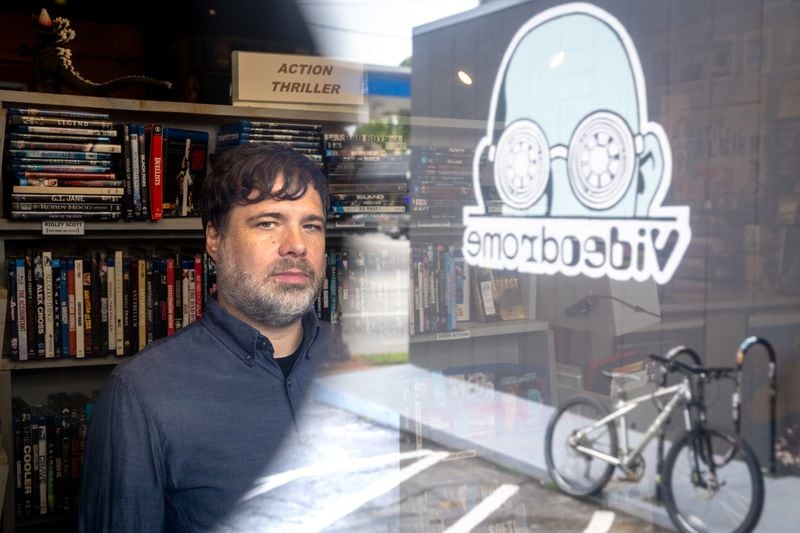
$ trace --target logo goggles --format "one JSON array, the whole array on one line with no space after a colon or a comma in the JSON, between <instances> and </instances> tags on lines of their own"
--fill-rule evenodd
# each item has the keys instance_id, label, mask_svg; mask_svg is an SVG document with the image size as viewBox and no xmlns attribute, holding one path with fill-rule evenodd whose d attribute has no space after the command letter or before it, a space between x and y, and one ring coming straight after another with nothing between
<instances>
[{"instance_id":1,"label":"logo goggles","mask_svg":"<svg viewBox=\"0 0 800 533\"><path fill-rule=\"evenodd\" d=\"M549 182L551 161L555 159L567 159L570 185L576 196L582 204L591 209L600 210L612 207L625 195L633 178L637 158L643 151L643 139L641 135L633 134L627 124L620 116L610 112L603 111L594 113L582 120L573 133L568 146L560 145L550 145L543 131L535 122L525 119L515 121L504 130L497 145L494 161L494 178L500 197L506 205L518 209L526 209L534 205L544 193Z\"/></svg>"}]
</instances>

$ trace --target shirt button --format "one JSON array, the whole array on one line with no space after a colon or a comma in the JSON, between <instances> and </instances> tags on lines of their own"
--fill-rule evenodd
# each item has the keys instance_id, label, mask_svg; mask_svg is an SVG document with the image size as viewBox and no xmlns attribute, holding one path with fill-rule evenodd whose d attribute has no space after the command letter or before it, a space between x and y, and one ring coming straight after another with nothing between
<instances>
[{"instance_id":1,"label":"shirt button","mask_svg":"<svg viewBox=\"0 0 800 533\"><path fill-rule=\"evenodd\" d=\"M292 380L289 376L286 381L288 387L291 387L292 385Z\"/></svg>"}]
</instances>

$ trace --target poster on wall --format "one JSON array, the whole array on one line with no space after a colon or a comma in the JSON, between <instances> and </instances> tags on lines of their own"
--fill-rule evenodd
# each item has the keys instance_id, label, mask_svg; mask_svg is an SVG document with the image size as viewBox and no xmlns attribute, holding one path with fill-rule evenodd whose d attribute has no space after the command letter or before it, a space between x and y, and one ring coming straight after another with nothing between
<instances>
[{"instance_id":1,"label":"poster on wall","mask_svg":"<svg viewBox=\"0 0 800 533\"><path fill-rule=\"evenodd\" d=\"M672 178L672 159L669 141L661 125L649 120L645 81L637 51L629 34L618 20L598 7L583 3L570 3L551 8L534 16L518 30L508 45L495 79L488 113L487 130L475 149L473 165L474 204L463 208L463 248L465 260L473 266L546 275L584 276L622 281L668 283L678 266L690 242L689 206L663 206ZM488 160L496 190L503 203L501 214L490 214L481 193L480 168L482 159Z\"/></svg>"}]
</instances>

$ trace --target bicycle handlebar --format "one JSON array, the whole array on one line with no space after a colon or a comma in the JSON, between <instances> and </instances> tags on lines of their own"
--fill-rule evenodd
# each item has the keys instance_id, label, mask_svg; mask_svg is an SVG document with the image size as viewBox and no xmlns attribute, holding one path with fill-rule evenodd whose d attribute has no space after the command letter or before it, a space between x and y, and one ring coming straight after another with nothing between
<instances>
[{"instance_id":1,"label":"bicycle handlebar","mask_svg":"<svg viewBox=\"0 0 800 533\"><path fill-rule=\"evenodd\" d=\"M735 373L736 369L732 367L703 367L699 365L691 366L679 361L650 353L650 358L658 362L670 372L679 372L688 375L697 375L703 377L707 377L710 379L719 379L725 377L729 377Z\"/></svg>"}]
</instances>

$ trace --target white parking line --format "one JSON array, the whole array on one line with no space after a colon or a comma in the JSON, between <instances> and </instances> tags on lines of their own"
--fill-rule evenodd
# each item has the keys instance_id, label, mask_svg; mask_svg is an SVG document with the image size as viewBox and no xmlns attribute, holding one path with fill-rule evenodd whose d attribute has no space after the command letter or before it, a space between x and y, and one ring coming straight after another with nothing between
<instances>
[{"instance_id":1,"label":"white parking line","mask_svg":"<svg viewBox=\"0 0 800 533\"><path fill-rule=\"evenodd\" d=\"M502 485L449 528L444 533L467 533L477 526L496 510L520 489L518 485L506 484Z\"/></svg>"},{"instance_id":2,"label":"white parking line","mask_svg":"<svg viewBox=\"0 0 800 533\"><path fill-rule=\"evenodd\" d=\"M583 533L607 533L611 528L615 519L615 513L611 511L596 511Z\"/></svg>"},{"instance_id":3,"label":"white parking line","mask_svg":"<svg viewBox=\"0 0 800 533\"><path fill-rule=\"evenodd\" d=\"M334 474L335 473L369 469L397 463L404 460L426 457L434 453L432 450L423 449L410 452L398 453L392 453L376 456L331 461L263 477L255 482L255 487L242 497L240 501L245 501L275 489L286 484L303 478Z\"/></svg>"},{"instance_id":4,"label":"white parking line","mask_svg":"<svg viewBox=\"0 0 800 533\"><path fill-rule=\"evenodd\" d=\"M361 506L389 491L401 483L448 457L449 452L433 452L426 457L404 468L373 483L362 490L348 497L344 498L330 506L331 510L316 517L299 526L296 530L304 532L319 531L325 528L354 511Z\"/></svg>"}]
</instances>

